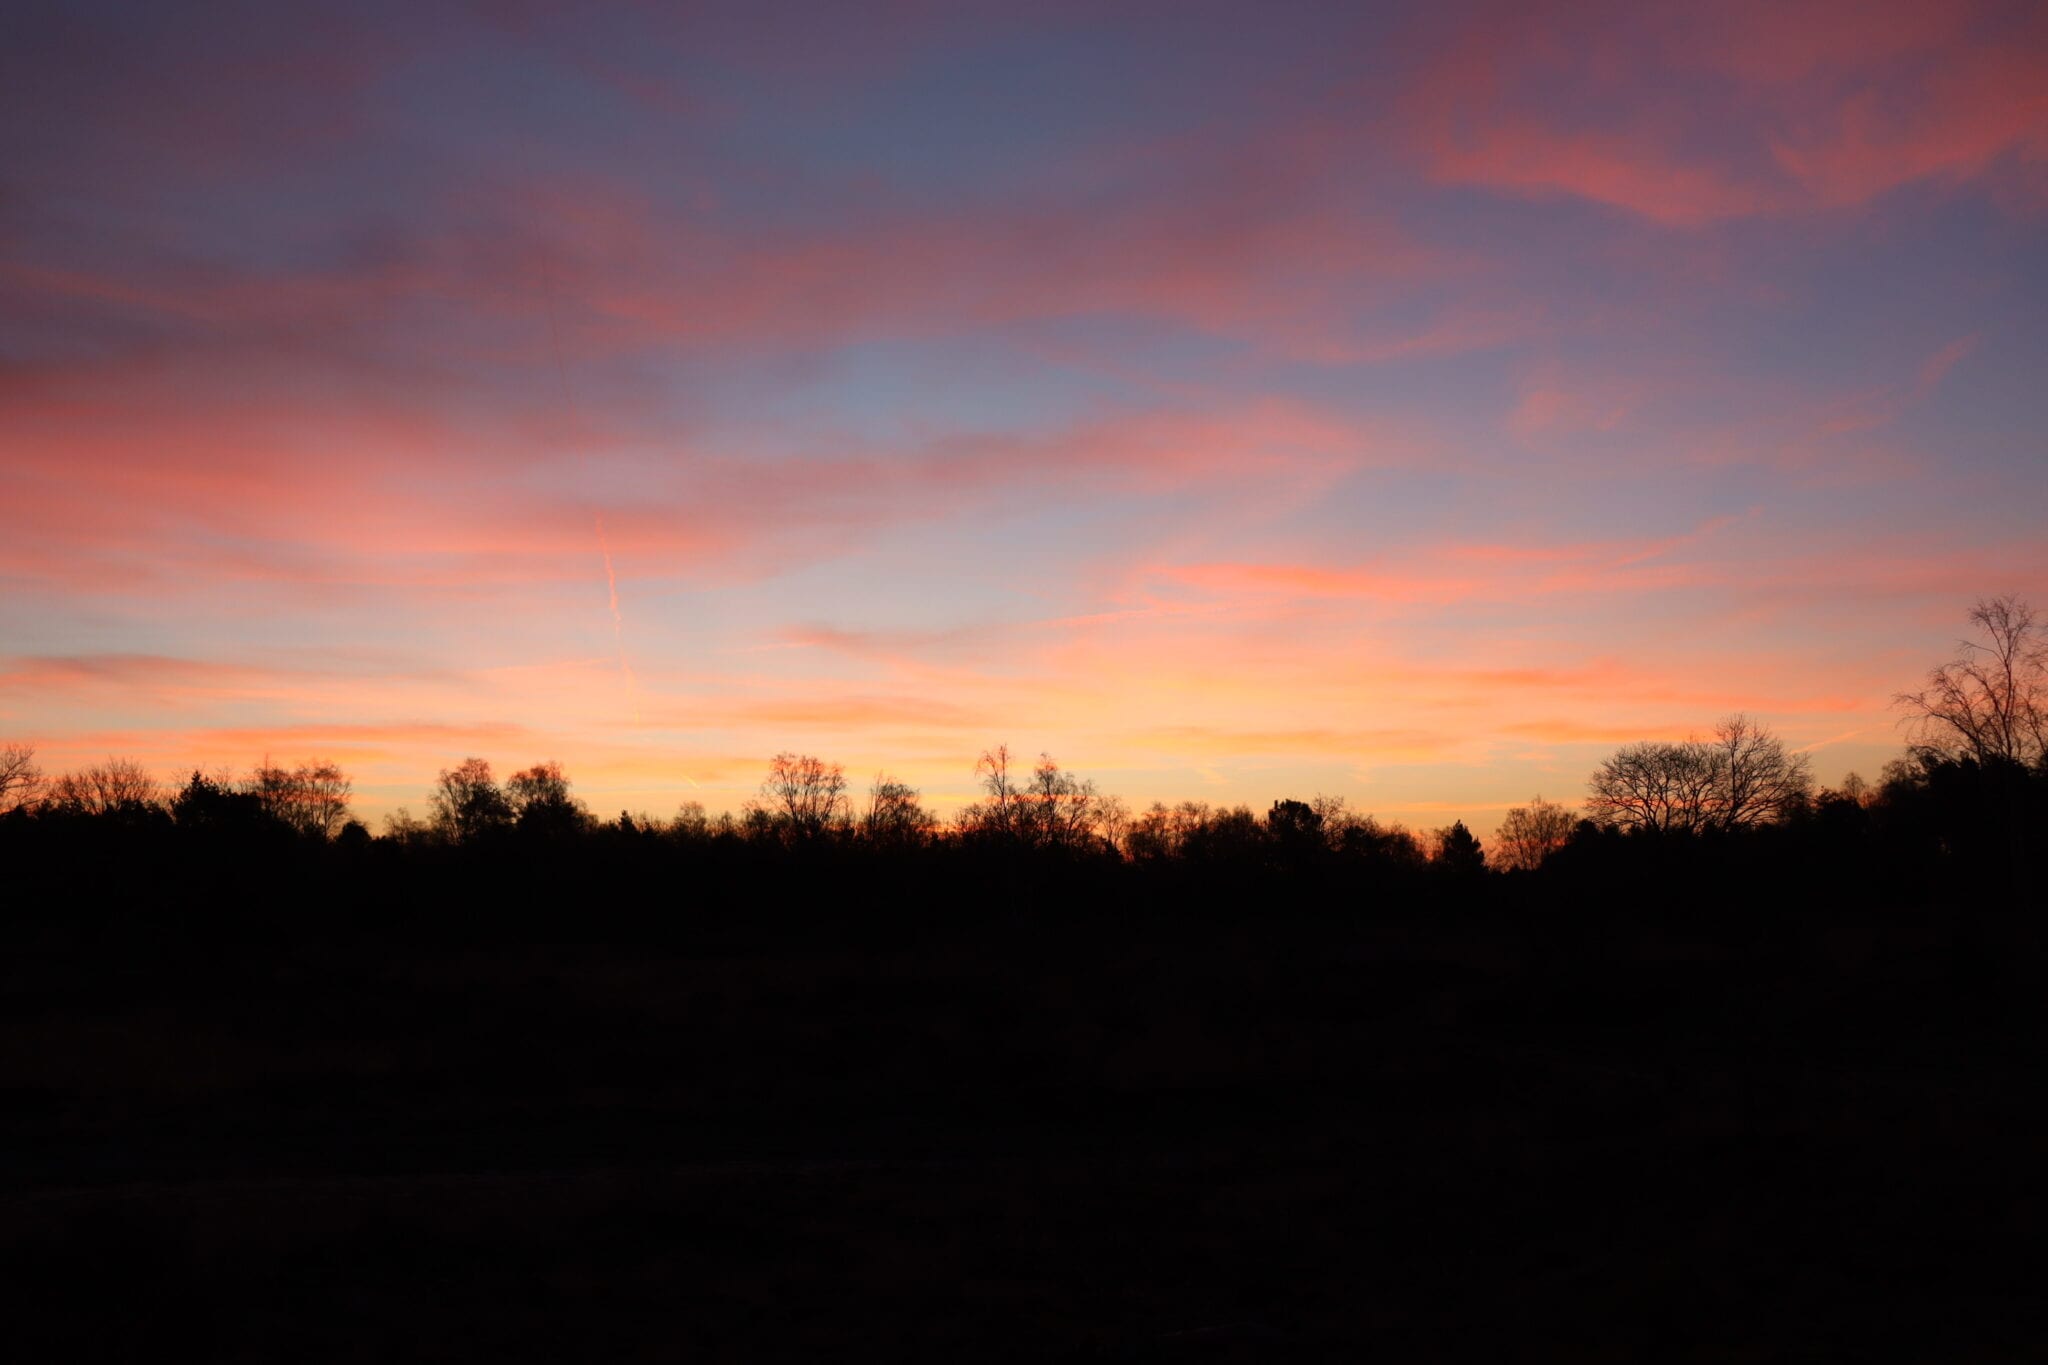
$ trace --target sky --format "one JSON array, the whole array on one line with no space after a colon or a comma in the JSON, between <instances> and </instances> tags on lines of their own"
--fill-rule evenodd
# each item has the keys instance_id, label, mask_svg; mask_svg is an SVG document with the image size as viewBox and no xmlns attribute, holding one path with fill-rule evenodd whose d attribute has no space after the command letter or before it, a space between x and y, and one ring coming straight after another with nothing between
<instances>
[{"instance_id":1,"label":"sky","mask_svg":"<svg viewBox=\"0 0 2048 1365\"><path fill-rule=\"evenodd\" d=\"M2048 597L2048 7L1965 3L1066 4L16 3L0 28L0 739L34 743L46 770L133 756L162 774L322 756L344 765L373 824L470 754L509 769L556 758L597 812L738 808L781 749L842 761L857 789L886 768L945 810L970 797L982 748L1044 753L1125 799L1268 803L1328 792L1390 820L1481 829L1538 793L1570 802L1619 743L1701 734L1735 710L1765 721L1829 783L1899 752L1893 696L1949 654L1979 596Z\"/></svg>"}]
</instances>

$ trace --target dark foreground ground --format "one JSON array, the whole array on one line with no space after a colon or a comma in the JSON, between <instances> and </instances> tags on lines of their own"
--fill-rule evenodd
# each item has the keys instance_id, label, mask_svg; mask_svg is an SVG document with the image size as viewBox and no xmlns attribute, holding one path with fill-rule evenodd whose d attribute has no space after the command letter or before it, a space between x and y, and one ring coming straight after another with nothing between
<instances>
[{"instance_id":1,"label":"dark foreground ground","mask_svg":"<svg viewBox=\"0 0 2048 1365\"><path fill-rule=\"evenodd\" d=\"M2030 972L1956 957L1939 923L1848 919L1740 949L1667 933L1567 941L1505 918L1387 925L1362 916L1190 925L1139 915L879 936L785 934L747 940L495 945L321 939L176 950L77 943L10 950L0 1051L0 1273L9 1287L8 1356L271 1361L877 1358L1174 1360L1983 1361L2044 1359L2041 1053Z\"/></svg>"}]
</instances>

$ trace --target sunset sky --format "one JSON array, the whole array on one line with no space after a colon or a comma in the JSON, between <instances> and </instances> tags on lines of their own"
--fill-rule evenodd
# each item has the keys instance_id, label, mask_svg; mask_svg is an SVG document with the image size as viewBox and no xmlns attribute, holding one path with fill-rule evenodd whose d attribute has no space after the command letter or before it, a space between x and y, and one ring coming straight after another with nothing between
<instances>
[{"instance_id":1,"label":"sunset sky","mask_svg":"<svg viewBox=\"0 0 2048 1365\"><path fill-rule=\"evenodd\" d=\"M1597 760L1622 741L1687 735L1744 709L1811 754L1820 780L1875 771L1901 744L1887 700L1948 653L1980 595L2048 596L2048 6L1916 3L1434 4L35 4L0 26L0 739L33 742L46 770L128 755L160 773L322 756L344 765L373 824L468 754L508 768L559 758L596 812L738 807L782 748L842 761L858 786L886 766L946 810L969 796L979 749L1043 750L1120 796L1252 803L1325 792L1411 825L1492 824L1535 793L1576 802Z\"/></svg>"}]
</instances>

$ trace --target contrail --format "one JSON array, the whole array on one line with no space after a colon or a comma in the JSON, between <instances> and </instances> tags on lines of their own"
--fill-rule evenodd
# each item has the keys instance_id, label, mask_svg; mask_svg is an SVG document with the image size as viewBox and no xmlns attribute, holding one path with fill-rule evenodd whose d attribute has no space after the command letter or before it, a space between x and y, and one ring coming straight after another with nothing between
<instances>
[{"instance_id":1,"label":"contrail","mask_svg":"<svg viewBox=\"0 0 2048 1365\"><path fill-rule=\"evenodd\" d=\"M593 511L593 520L598 537L608 586L609 608L616 628L622 626L615 575L611 558L607 533L601 512Z\"/></svg>"},{"instance_id":2,"label":"contrail","mask_svg":"<svg viewBox=\"0 0 2048 1365\"><path fill-rule=\"evenodd\" d=\"M608 589L608 603L613 626L617 657L622 676L628 687L636 696L636 720L637 716L637 680L628 661L623 640L623 621L607 531L601 511L593 510L593 519L603 563Z\"/></svg>"},{"instance_id":3,"label":"contrail","mask_svg":"<svg viewBox=\"0 0 2048 1365\"><path fill-rule=\"evenodd\" d=\"M550 266L544 250L540 264L551 351L570 431L570 438L580 469L587 465L580 444L575 444L580 420L565 361ZM628 660L623 640L623 621L608 533L601 510L594 509L592 515L607 585L609 610L612 620L616 656L621 677L637 704L637 681Z\"/></svg>"}]
</instances>

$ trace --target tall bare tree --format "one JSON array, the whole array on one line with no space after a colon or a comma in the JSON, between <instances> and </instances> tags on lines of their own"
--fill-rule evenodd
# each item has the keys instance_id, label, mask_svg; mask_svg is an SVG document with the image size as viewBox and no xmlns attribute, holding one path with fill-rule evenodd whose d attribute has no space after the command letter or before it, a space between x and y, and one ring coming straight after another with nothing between
<instances>
[{"instance_id":1,"label":"tall bare tree","mask_svg":"<svg viewBox=\"0 0 2048 1365\"><path fill-rule=\"evenodd\" d=\"M961 831L1012 839L1022 834L1024 796L1020 786L1011 775L1011 754L1006 744L1000 744L980 754L974 772L984 788L985 800L969 805L960 812L957 822Z\"/></svg>"},{"instance_id":2,"label":"tall bare tree","mask_svg":"<svg viewBox=\"0 0 2048 1365\"><path fill-rule=\"evenodd\" d=\"M42 774L35 762L33 747L25 744L10 743L0 747L0 813L33 804L41 787Z\"/></svg>"},{"instance_id":3,"label":"tall bare tree","mask_svg":"<svg viewBox=\"0 0 2048 1365\"><path fill-rule=\"evenodd\" d=\"M776 755L762 784L758 809L789 837L799 840L815 840L840 826L848 817L844 766L807 755L784 752Z\"/></svg>"},{"instance_id":4,"label":"tall bare tree","mask_svg":"<svg viewBox=\"0 0 2048 1365\"><path fill-rule=\"evenodd\" d=\"M1108 847L1119 854L1126 853L1128 836L1133 825L1133 818L1127 803L1119 795L1098 796L1095 802L1095 813L1097 828Z\"/></svg>"},{"instance_id":5,"label":"tall bare tree","mask_svg":"<svg viewBox=\"0 0 2048 1365\"><path fill-rule=\"evenodd\" d=\"M2048 759L2048 626L2027 603L2011 595L1978 600L1968 616L1979 637L1959 641L1956 657L1930 671L1919 690L1897 694L1894 699L1921 748L1935 754L1992 762L2038 763Z\"/></svg>"},{"instance_id":6,"label":"tall bare tree","mask_svg":"<svg viewBox=\"0 0 2048 1365\"><path fill-rule=\"evenodd\" d=\"M1779 738L1745 715L1739 713L1719 723L1712 742L1716 755L1717 782L1714 813L1715 823L1724 828L1768 823L1780 820L1805 805L1813 789L1808 756L1787 751Z\"/></svg>"}]
</instances>

